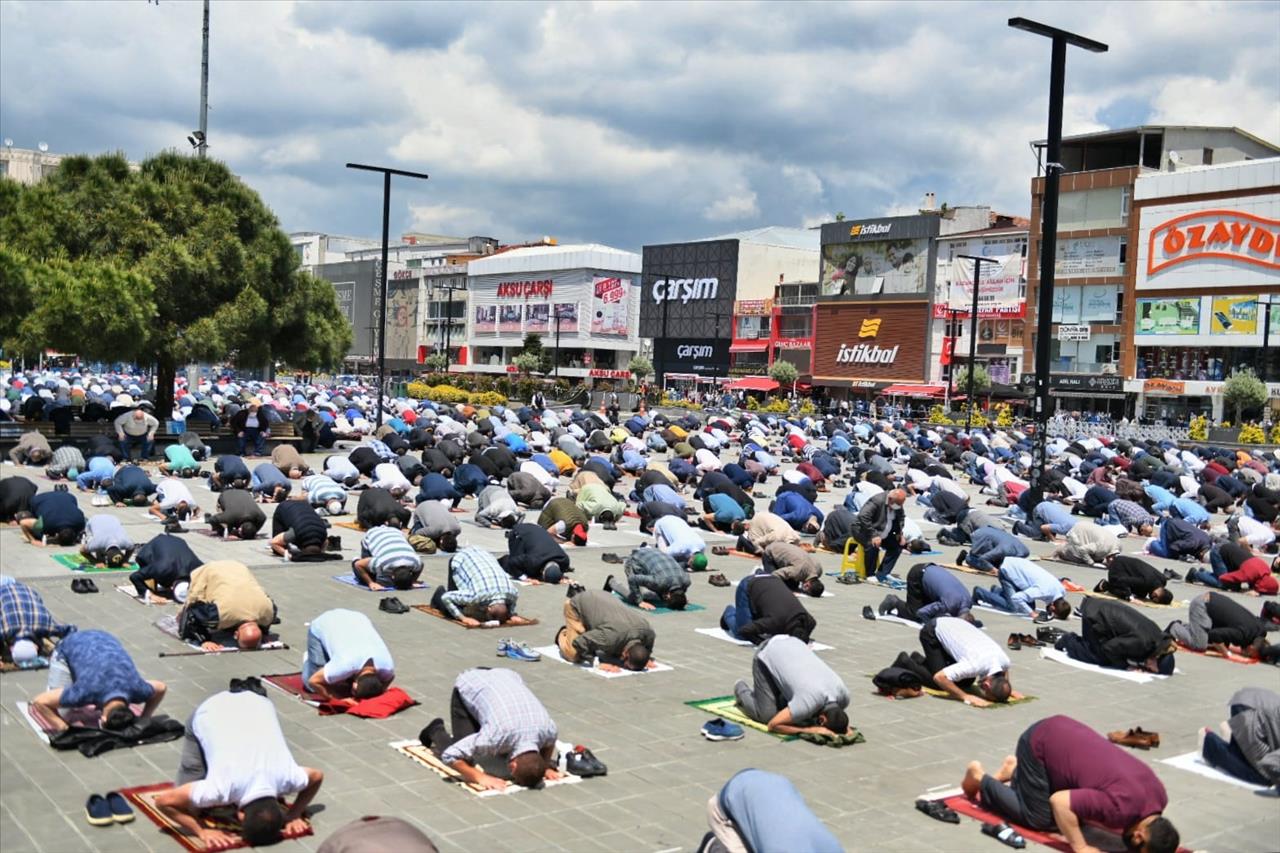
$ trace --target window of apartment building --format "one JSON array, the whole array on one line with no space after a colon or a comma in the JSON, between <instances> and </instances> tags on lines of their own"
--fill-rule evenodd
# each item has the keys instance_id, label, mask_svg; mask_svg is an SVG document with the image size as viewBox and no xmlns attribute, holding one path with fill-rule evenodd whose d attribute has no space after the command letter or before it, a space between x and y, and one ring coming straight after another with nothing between
<instances>
[{"instance_id":1,"label":"window of apartment building","mask_svg":"<svg viewBox=\"0 0 1280 853\"><path fill-rule=\"evenodd\" d=\"M778 334L780 338L806 338L811 336L811 315L806 313L801 315L783 315L779 317L778 328Z\"/></svg>"},{"instance_id":2,"label":"window of apartment building","mask_svg":"<svg viewBox=\"0 0 1280 853\"><path fill-rule=\"evenodd\" d=\"M784 306L807 305L813 304L819 294L819 283L809 284L780 284L777 288L777 298L778 304Z\"/></svg>"},{"instance_id":3,"label":"window of apartment building","mask_svg":"<svg viewBox=\"0 0 1280 853\"><path fill-rule=\"evenodd\" d=\"M5 160L0 160L0 177L5 177L8 175L9 167L9 162L6 158Z\"/></svg>"},{"instance_id":4,"label":"window of apartment building","mask_svg":"<svg viewBox=\"0 0 1280 853\"><path fill-rule=\"evenodd\" d=\"M1112 187L1064 193L1060 196L1058 231L1067 231L1119 227L1126 224L1128 207L1128 187Z\"/></svg>"},{"instance_id":5,"label":"window of apartment building","mask_svg":"<svg viewBox=\"0 0 1280 853\"><path fill-rule=\"evenodd\" d=\"M735 337L752 339L765 338L769 337L770 317L748 316L736 317Z\"/></svg>"},{"instance_id":6,"label":"window of apartment building","mask_svg":"<svg viewBox=\"0 0 1280 853\"><path fill-rule=\"evenodd\" d=\"M411 258L406 261L406 267L410 269L420 269L422 266L422 259L418 258Z\"/></svg>"},{"instance_id":7,"label":"window of apartment building","mask_svg":"<svg viewBox=\"0 0 1280 853\"><path fill-rule=\"evenodd\" d=\"M1127 224L1130 208L1131 195L1129 187L1121 187L1122 192L1121 209L1121 218L1122 224Z\"/></svg>"}]
</instances>

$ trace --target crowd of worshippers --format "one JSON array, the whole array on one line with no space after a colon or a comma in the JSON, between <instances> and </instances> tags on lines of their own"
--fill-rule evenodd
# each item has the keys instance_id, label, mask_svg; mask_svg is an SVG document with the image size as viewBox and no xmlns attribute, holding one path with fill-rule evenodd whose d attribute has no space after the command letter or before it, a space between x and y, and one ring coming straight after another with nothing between
<instances>
[{"instance_id":1,"label":"crowd of worshippers","mask_svg":"<svg viewBox=\"0 0 1280 853\"><path fill-rule=\"evenodd\" d=\"M558 412L536 399L524 407L446 407L427 401L392 401L379 420L372 399L340 388L220 385L178 393L181 414L229 426L239 453L218 455L194 429L176 436L151 474L158 424L135 393L80 386L19 395L26 417L55 419L66 406L112 425L79 447L35 431L23 433L9 458L67 483L43 493L23 475L0 479L0 521L16 521L31 545L80 546L84 559L101 566L138 565L128 579L141 598L179 602L179 635L208 649L260 647L280 622L279 610L245 565L232 561L200 562L180 534L194 520L227 538L254 539L266 523L263 503L273 503L270 549L287 560L333 559L338 548L329 520L347 515L363 532L352 578L371 589L409 589L420 579L424 554L448 553L446 579L430 600L437 614L469 625L525 623L517 611L521 583L569 584L554 644L565 661L609 669L652 669L656 634L641 611L688 607L692 572L708 570L709 557L733 550L759 559L757 570L741 578L718 624L729 637L755 645L751 679L734 685L741 712L776 733L840 736L850 731L847 686L811 649L818 623L802 601L826 592L815 549L859 554L868 581L891 589L869 618L892 616L919 624L919 650L903 651L874 681L881 691L905 699L929 690L975 707L1019 700L1008 652L982 630L981 609L994 608L1048 622L1079 618L1077 631L1048 630L1054 647L1085 664L1170 675L1179 648L1280 661L1267 635L1280 625L1280 608L1268 600L1257 617L1227 591L1275 597L1280 506L1280 455L1098 438L1052 439L1040 489L1031 489L1031 439L1017 430L960 430L859 418L788 418L754 414L612 417L583 410ZM970 765L964 792L1025 827L1056 827L1073 842L1082 822L1104 823L1152 852L1176 849L1177 833L1163 816L1163 787L1117 757L1112 744L1068 717L1051 717L1031 727L994 777ZM156 801L168 816L207 842L225 840L196 821L230 779L263 795L244 803L245 838L275 839L299 820L323 776L293 763L270 702L245 685L207 699L189 719L177 787ZM32 705L56 729L65 709L93 704L113 731L146 724L166 693L163 683L143 680L115 637L56 622L32 588L7 578L0 589L6 662L51 654L49 687ZM420 740L469 781L491 788L557 779L554 722L515 672L480 668L458 675L448 714L424 729ZM382 695L395 675L390 654L365 616L335 609L311 619L302 667L305 689L322 701L357 702ZM754 849L770 833L745 815L785 816L816 839L825 830L786 781L745 770L709 802L706 849ZM1228 707L1232 737L1204 738L1204 760L1241 778L1279 782L1280 696L1242 691ZM574 583L572 550L629 519L653 539L632 550L599 591ZM913 563L900 580L899 557L933 548L904 506L914 498L942 544L960 547L957 564L992 577L971 592L940 562ZM144 507L165 530L138 548L114 515L82 513L71 485L107 505ZM1055 544L1051 559L1107 572L1078 607L1067 599L1068 583L1031 557L1027 539ZM1201 584L1185 618L1160 627L1129 602L1172 603L1171 583ZM505 532L506 555L465 545L458 515ZM1090 789L1113 798L1137 786L1149 793L1119 809L1058 799L1056 791ZM235 767L229 731L259 731L260 770ZM307 443L267 446L272 425L290 419L309 428ZM202 511L184 480L203 476L217 499ZM1147 556L1191 562L1185 575L1152 567ZM973 507L963 481L979 486L986 503ZM1086 769L1069 754L1087 754L1107 772ZM710 534L727 534L733 546L708 546ZM313 470L301 453L328 450ZM293 807L280 807L277 796L299 793Z\"/></svg>"}]
</instances>

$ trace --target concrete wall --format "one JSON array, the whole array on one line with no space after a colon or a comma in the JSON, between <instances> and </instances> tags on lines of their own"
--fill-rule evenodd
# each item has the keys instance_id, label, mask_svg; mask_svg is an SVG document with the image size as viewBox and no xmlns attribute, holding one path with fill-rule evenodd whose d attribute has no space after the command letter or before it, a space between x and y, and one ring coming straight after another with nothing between
<instances>
[{"instance_id":1,"label":"concrete wall","mask_svg":"<svg viewBox=\"0 0 1280 853\"><path fill-rule=\"evenodd\" d=\"M736 300L772 299L781 274L786 282L811 282L816 280L820 265L820 251L742 242L739 248Z\"/></svg>"}]
</instances>

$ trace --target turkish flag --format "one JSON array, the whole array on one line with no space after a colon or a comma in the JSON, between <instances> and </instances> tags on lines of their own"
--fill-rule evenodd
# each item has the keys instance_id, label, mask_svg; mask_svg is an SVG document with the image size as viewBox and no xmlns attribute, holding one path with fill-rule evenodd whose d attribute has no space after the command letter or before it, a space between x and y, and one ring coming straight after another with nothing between
<instances>
[{"instance_id":1,"label":"turkish flag","mask_svg":"<svg viewBox=\"0 0 1280 853\"><path fill-rule=\"evenodd\" d=\"M954 338L944 336L940 361L941 366L946 366L951 365L955 342Z\"/></svg>"}]
</instances>

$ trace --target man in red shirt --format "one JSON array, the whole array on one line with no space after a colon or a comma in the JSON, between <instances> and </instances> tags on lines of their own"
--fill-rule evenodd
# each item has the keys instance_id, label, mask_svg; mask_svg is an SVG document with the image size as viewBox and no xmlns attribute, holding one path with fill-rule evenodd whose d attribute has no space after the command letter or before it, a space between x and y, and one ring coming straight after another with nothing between
<instances>
[{"instance_id":1,"label":"man in red shirt","mask_svg":"<svg viewBox=\"0 0 1280 853\"><path fill-rule=\"evenodd\" d=\"M964 793L987 809L1021 826L1044 831L1059 830L1076 853L1095 850L1084 838L1083 824L1095 824L1122 835L1127 849L1141 853L1177 853L1180 836L1170 821L1162 816L1168 798L1163 785L1148 766L1085 725L1067 716L1055 715L1033 724L1019 739L1015 755L1008 756L995 776L986 774L979 762L971 762L962 783Z\"/></svg>"},{"instance_id":2,"label":"man in red shirt","mask_svg":"<svg viewBox=\"0 0 1280 853\"><path fill-rule=\"evenodd\" d=\"M1189 583L1201 583L1215 588L1239 591L1247 584L1253 593L1260 595L1276 595L1280 590L1280 585L1272 573L1280 571L1280 558L1275 559L1269 566L1264 558L1255 554L1249 549L1235 542L1228 542L1212 548L1209 555L1212 571L1193 569L1188 571L1185 581Z\"/></svg>"}]
</instances>

